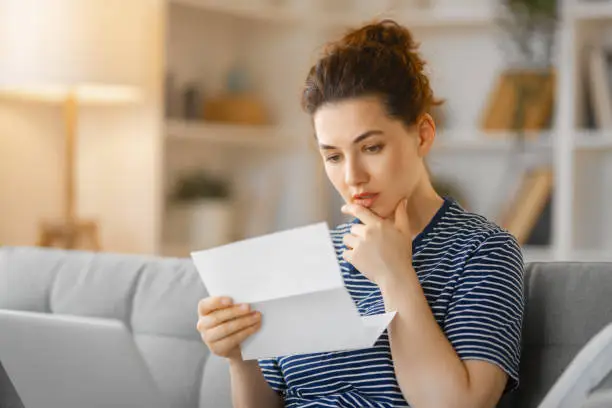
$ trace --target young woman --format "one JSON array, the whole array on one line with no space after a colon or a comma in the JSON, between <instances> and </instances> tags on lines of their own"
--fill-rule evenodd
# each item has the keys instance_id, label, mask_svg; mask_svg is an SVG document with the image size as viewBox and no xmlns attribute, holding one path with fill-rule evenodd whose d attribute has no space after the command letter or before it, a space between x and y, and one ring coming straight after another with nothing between
<instances>
[{"instance_id":1,"label":"young woman","mask_svg":"<svg viewBox=\"0 0 612 408\"><path fill-rule=\"evenodd\" d=\"M258 330L262 317L245 305L233 305L231 299L209 298L200 301L198 329L211 351L230 360L233 399L236 407L370 407L463 408L495 407L502 393L517 387L523 307L523 261L520 248L513 236L483 217L466 211L453 199L440 197L432 186L425 162L436 135L435 123L428 112L436 104L411 32L389 20L356 29L330 45L308 74L303 94L303 107L312 117L317 141L328 178L346 202L341 211L355 218L331 231L346 286L362 316L391 310L398 314L373 348L354 351L288 356L259 361L241 361L239 344Z\"/></svg>"}]
</instances>

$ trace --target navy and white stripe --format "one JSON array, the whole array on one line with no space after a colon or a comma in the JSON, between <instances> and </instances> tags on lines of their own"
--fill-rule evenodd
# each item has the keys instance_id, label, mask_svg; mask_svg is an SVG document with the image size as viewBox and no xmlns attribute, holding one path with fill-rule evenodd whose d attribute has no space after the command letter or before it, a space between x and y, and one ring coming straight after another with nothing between
<instances>
[{"instance_id":1,"label":"navy and white stripe","mask_svg":"<svg viewBox=\"0 0 612 408\"><path fill-rule=\"evenodd\" d=\"M520 247L514 237L483 217L466 211L451 199L446 198L442 206L424 230L413 242L413 265L436 320L461 359L486 361L498 366L509 375L507 391L518 386L518 369L520 353L520 338L524 307L523 280L524 265ZM390 407L409 406L402 395L395 376L387 331L385 331L373 348L352 351L288 356L259 361L262 372L272 388L283 395L286 407ZM344 247L342 238L356 221L338 227L331 232L345 284L361 315L384 313L384 304L378 287L341 258Z\"/></svg>"}]
</instances>

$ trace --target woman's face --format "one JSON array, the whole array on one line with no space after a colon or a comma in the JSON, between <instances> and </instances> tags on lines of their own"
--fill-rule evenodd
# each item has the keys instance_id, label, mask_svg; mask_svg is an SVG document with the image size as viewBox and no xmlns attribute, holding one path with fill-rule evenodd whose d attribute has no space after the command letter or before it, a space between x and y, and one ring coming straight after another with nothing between
<instances>
[{"instance_id":1,"label":"woman's face","mask_svg":"<svg viewBox=\"0 0 612 408\"><path fill-rule=\"evenodd\" d=\"M346 100L321 106L314 115L314 125L317 139L327 175L334 187L347 203L356 203L368 208L380 216L386 218L393 215L396 207L403 198L410 198L423 178L427 176L423 160L433 141L435 130L433 122L428 115L410 130L400 121L388 116L382 103L375 97L346 99Z\"/></svg>"}]
</instances>

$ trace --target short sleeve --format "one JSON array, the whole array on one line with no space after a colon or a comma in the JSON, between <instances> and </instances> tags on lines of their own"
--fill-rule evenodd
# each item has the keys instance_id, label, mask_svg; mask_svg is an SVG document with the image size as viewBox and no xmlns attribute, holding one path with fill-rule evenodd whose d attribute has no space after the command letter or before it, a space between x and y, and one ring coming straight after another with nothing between
<instances>
[{"instance_id":1,"label":"short sleeve","mask_svg":"<svg viewBox=\"0 0 612 408\"><path fill-rule=\"evenodd\" d=\"M521 347L521 335L525 301L523 285L524 263L520 247L513 236L507 233L499 233L491 236L484 241L467 262L458 280L457 285L451 299L444 323L444 332L461 360L478 360L490 362L498 366L508 374L509 378L505 391L509 391L518 387L519 379L518 375Z\"/></svg>"},{"instance_id":2,"label":"short sleeve","mask_svg":"<svg viewBox=\"0 0 612 408\"><path fill-rule=\"evenodd\" d=\"M263 375L267 382L273 390L277 392L283 394L286 390L286 384L284 378L277 360L275 359L260 359L258 361L260 369Z\"/></svg>"}]
</instances>

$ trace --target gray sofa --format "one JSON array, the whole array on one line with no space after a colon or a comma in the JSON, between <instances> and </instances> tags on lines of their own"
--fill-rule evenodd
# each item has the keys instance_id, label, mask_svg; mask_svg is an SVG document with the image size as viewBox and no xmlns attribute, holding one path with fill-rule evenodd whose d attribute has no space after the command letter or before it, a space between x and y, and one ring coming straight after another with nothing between
<instances>
[{"instance_id":1,"label":"gray sofa","mask_svg":"<svg viewBox=\"0 0 612 408\"><path fill-rule=\"evenodd\" d=\"M0 308L119 319L125 323L131 332L161 390L171 402L173 408L213 407L218 408L230 407L228 370L225 361L210 354L196 332L197 302L207 294L190 259L177 259L142 256L18 247L2 247L0 251ZM525 278L527 301L520 389L504 398L501 407L536 407L571 360L589 339L612 321L612 264L538 263L528 265ZM607 379L599 388L606 389L612 382Z\"/></svg>"}]
</instances>

